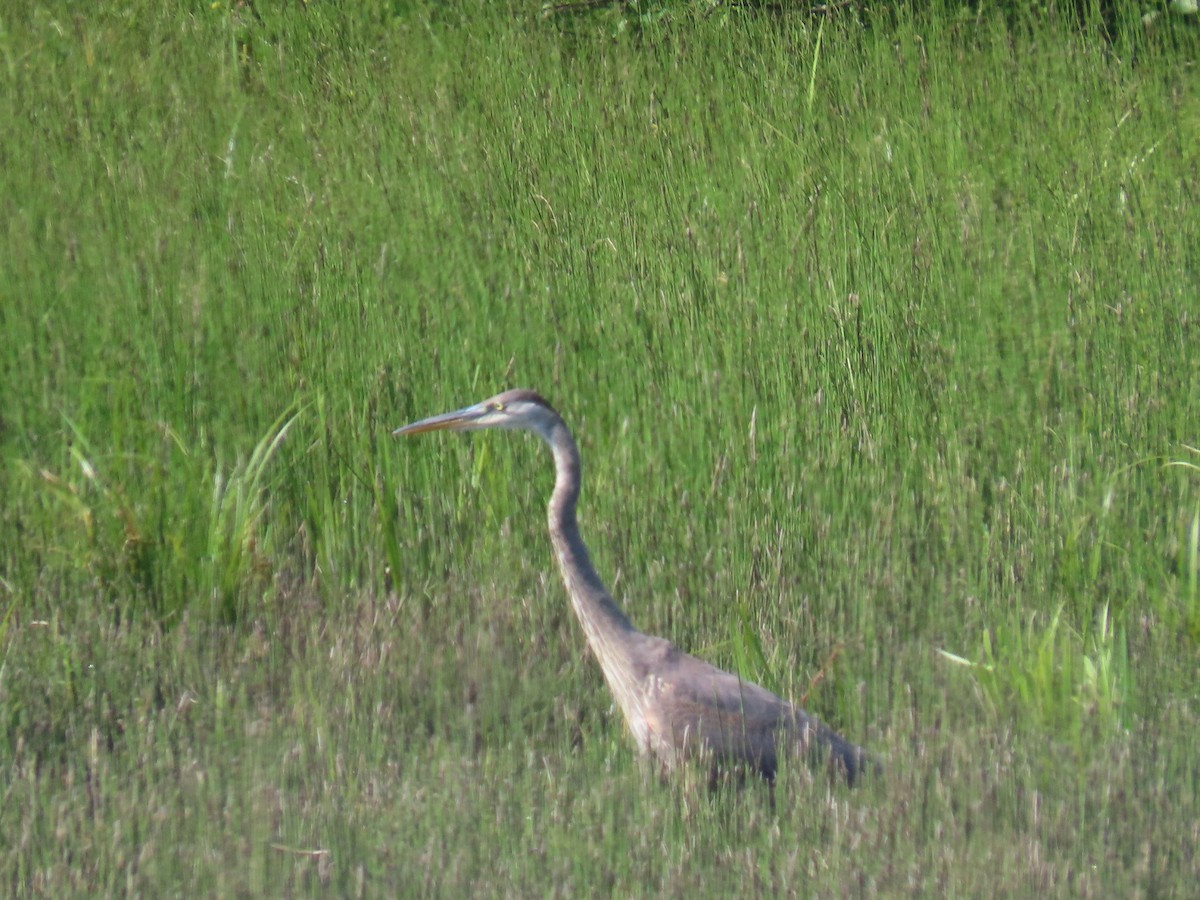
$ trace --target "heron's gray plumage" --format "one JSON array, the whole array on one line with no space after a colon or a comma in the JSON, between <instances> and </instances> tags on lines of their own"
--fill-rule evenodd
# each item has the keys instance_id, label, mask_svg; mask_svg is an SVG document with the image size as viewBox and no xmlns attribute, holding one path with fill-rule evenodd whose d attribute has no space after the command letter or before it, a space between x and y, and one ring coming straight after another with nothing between
<instances>
[{"instance_id":1,"label":"heron's gray plumage","mask_svg":"<svg viewBox=\"0 0 1200 900\"><path fill-rule=\"evenodd\" d=\"M413 423L396 430L397 435L444 429L519 428L534 431L551 447L557 476L548 507L549 530L560 572L574 610L640 751L657 759L667 771L694 755L706 758L715 768L743 766L772 781L782 753L817 753L834 762L853 784L867 759L864 751L797 707L761 687L685 653L669 641L639 632L612 598L594 568L578 530L576 512L582 482L579 452L567 427L553 407L532 390L511 390L471 407Z\"/></svg>"}]
</instances>

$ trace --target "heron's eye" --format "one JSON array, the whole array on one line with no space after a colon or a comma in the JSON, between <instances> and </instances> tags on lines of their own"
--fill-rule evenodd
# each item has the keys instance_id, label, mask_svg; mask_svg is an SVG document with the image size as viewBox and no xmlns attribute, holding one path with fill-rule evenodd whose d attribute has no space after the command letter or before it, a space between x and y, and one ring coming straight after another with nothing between
<instances>
[{"instance_id":1,"label":"heron's eye","mask_svg":"<svg viewBox=\"0 0 1200 900\"><path fill-rule=\"evenodd\" d=\"M496 411L505 411L505 404L498 401L492 404L492 408Z\"/></svg>"}]
</instances>

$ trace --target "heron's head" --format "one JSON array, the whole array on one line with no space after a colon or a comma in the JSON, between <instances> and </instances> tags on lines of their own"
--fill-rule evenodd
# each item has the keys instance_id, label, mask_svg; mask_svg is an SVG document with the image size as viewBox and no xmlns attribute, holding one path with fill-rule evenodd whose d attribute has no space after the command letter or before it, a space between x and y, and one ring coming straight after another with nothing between
<instances>
[{"instance_id":1,"label":"heron's head","mask_svg":"<svg viewBox=\"0 0 1200 900\"><path fill-rule=\"evenodd\" d=\"M490 428L523 429L534 431L547 440L553 423L561 421L554 409L536 393L530 390L518 389L504 392L472 406L417 421L395 430L394 435L410 435L437 430L476 430Z\"/></svg>"}]
</instances>

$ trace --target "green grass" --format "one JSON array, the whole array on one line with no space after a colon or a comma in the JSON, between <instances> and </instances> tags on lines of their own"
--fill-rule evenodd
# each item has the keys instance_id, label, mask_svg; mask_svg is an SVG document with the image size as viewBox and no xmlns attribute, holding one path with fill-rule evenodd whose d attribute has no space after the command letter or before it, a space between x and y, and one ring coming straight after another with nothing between
<instances>
[{"instance_id":1,"label":"green grass","mask_svg":"<svg viewBox=\"0 0 1200 900\"><path fill-rule=\"evenodd\" d=\"M0 540L0 891L8 895L577 894L581 892L1185 896L1200 875L1196 668L1200 665L1200 478L1197 471L1200 113L1194 34L1103 45L1046 21L1022 29L985 18L875 19L675 15L614 32L612 18L541 19L531 4L484 11L418 4L70 7L24 3L0 16ZM577 433L587 470L581 522L598 566L637 625L801 702L887 759L887 776L852 792L799 765L783 773L774 810L763 787L710 796L697 772L661 785L641 768L559 585L543 528L551 463L535 441L509 434L391 440L394 426L480 399L506 386L534 386L557 404Z\"/></svg>"}]
</instances>

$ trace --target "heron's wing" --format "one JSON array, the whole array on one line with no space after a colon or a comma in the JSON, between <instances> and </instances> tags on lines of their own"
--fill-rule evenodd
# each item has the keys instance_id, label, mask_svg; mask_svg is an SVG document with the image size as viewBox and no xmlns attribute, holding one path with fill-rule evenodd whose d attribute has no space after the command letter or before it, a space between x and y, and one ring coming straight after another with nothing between
<instances>
[{"instance_id":1,"label":"heron's wing","mask_svg":"<svg viewBox=\"0 0 1200 900\"><path fill-rule=\"evenodd\" d=\"M671 643L659 638L647 638L643 656L646 691L646 713L652 729L665 744L685 753L706 749L723 758L735 758L752 762L757 767L775 771L776 733L796 713L792 706L767 690L681 651Z\"/></svg>"},{"instance_id":2,"label":"heron's wing","mask_svg":"<svg viewBox=\"0 0 1200 900\"><path fill-rule=\"evenodd\" d=\"M653 658L645 668L656 676L662 694L683 707L709 710L717 714L743 717L764 727L773 726L797 711L790 703L758 685L682 651L668 641L651 637Z\"/></svg>"},{"instance_id":3,"label":"heron's wing","mask_svg":"<svg viewBox=\"0 0 1200 900\"><path fill-rule=\"evenodd\" d=\"M823 748L854 778L862 762L862 751L803 710L758 685L679 650L669 642L654 637L655 646L646 648L655 656L647 670L655 673L651 701L657 727L672 735L676 746L688 736L699 739L718 756L746 761L768 776L774 775L778 751L787 745L802 753L817 745Z\"/></svg>"}]
</instances>

